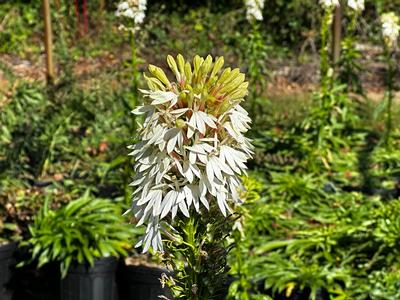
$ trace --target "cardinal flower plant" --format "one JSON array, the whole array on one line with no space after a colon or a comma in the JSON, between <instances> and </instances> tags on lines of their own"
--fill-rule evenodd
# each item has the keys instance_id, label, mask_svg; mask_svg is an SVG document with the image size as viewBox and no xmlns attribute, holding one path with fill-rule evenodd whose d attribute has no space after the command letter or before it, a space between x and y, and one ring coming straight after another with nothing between
<instances>
[{"instance_id":1,"label":"cardinal flower plant","mask_svg":"<svg viewBox=\"0 0 400 300\"><path fill-rule=\"evenodd\" d=\"M168 55L167 62L177 81L170 81L161 68L149 65L150 76L145 76L148 86L148 90L141 90L144 96L143 104L132 111L136 115L142 115L144 120L138 132L138 143L130 147L135 161L134 169L136 175L131 185L134 186L132 210L138 222L138 227L144 224L148 227L137 245L145 252L151 249L162 252L166 263L174 269L175 277L164 276L162 282L169 285L175 299L208 299L217 295L224 275L227 271L225 258L228 250L226 240L232 228L235 205L242 203L239 194L243 189L240 178L246 171L246 162L252 155L252 144L244 135L249 129L251 121L247 113L240 105L247 93L248 84L239 69L223 68L224 62L222 57L215 60L210 56L204 59L198 56L194 57L192 64L180 55L175 59Z\"/></svg>"}]
</instances>

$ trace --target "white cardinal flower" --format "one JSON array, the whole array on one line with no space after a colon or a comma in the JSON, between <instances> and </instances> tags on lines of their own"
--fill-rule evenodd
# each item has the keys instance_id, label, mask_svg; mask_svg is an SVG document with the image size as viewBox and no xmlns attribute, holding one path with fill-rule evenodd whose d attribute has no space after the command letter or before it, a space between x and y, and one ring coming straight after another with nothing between
<instances>
[{"instance_id":1,"label":"white cardinal flower","mask_svg":"<svg viewBox=\"0 0 400 300\"><path fill-rule=\"evenodd\" d=\"M319 0L320 4L325 8L323 9L330 9L336 7L340 5L339 0Z\"/></svg>"},{"instance_id":2,"label":"white cardinal flower","mask_svg":"<svg viewBox=\"0 0 400 300\"><path fill-rule=\"evenodd\" d=\"M124 18L128 20L132 20L134 24L134 28L131 28L133 31L138 29L138 25L142 24L144 20L145 16L145 11L147 7L147 0L127 0L125 1L120 3L117 7L116 13L115 13L117 17ZM129 28L126 26L122 25L121 28Z\"/></svg>"},{"instance_id":3,"label":"white cardinal flower","mask_svg":"<svg viewBox=\"0 0 400 300\"><path fill-rule=\"evenodd\" d=\"M348 0L348 6L352 9L357 12L361 12L365 9L365 5L364 0Z\"/></svg>"},{"instance_id":4,"label":"white cardinal flower","mask_svg":"<svg viewBox=\"0 0 400 300\"><path fill-rule=\"evenodd\" d=\"M392 12L388 12L390 13L386 13L381 16L382 28L382 34L385 42L388 47L391 48L395 47L397 40L399 36L400 28L399 21L399 17Z\"/></svg>"},{"instance_id":5,"label":"white cardinal flower","mask_svg":"<svg viewBox=\"0 0 400 300\"><path fill-rule=\"evenodd\" d=\"M262 11L264 7L264 4L265 0L245 0L246 10L246 17L249 22L254 21L252 20L262 21L263 19Z\"/></svg>"},{"instance_id":6,"label":"white cardinal flower","mask_svg":"<svg viewBox=\"0 0 400 300\"><path fill-rule=\"evenodd\" d=\"M143 253L151 247L156 251L163 250L160 231L162 224L170 225L176 216L189 218L192 213L200 213L215 203L224 217L230 214L232 204L241 203L238 191L243 190L240 178L240 174L246 174L246 162L253 154L251 142L244 135L250 127L251 120L246 112L240 105L247 93L248 82L245 82L245 76L237 69L228 68L220 72L224 62L222 56L213 62L212 57L203 58L196 56L192 64L179 55L176 60L169 55L167 61L171 71L175 74L176 82L170 82L162 69L150 64L149 70L153 77L146 77L149 89L140 91L144 94L144 104L132 111L136 115L143 115L144 122L139 131L139 143L130 146L135 162L134 169L136 174L132 183L134 187L132 210L138 221L138 225L147 224L146 232L136 246L143 246Z\"/></svg>"}]
</instances>

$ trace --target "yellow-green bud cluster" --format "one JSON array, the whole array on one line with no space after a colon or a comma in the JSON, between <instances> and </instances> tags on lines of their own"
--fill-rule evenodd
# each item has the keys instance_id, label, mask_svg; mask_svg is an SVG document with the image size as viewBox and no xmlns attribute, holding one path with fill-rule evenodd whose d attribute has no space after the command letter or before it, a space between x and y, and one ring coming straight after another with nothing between
<instances>
[{"instance_id":1,"label":"yellow-green bud cluster","mask_svg":"<svg viewBox=\"0 0 400 300\"><path fill-rule=\"evenodd\" d=\"M214 61L209 54L205 59L199 56L195 56L192 64L184 59L180 54L174 59L170 54L167 58L168 66L176 78L176 82L171 83L163 70L157 66L151 65L149 67L150 76L145 75L149 88L154 91L158 90L167 91L171 91L179 95L178 104L179 106L192 108L196 106L210 114L217 116L224 112L243 100L248 92L248 82L245 81L245 76L238 68L234 69L228 68L222 70L224 63L223 56Z\"/></svg>"}]
</instances>

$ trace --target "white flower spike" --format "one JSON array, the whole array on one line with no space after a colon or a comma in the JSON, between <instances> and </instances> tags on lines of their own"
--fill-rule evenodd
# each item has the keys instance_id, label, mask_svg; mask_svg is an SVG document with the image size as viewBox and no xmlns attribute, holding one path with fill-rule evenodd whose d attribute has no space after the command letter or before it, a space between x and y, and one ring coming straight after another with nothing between
<instances>
[{"instance_id":1,"label":"white flower spike","mask_svg":"<svg viewBox=\"0 0 400 300\"><path fill-rule=\"evenodd\" d=\"M251 22L254 20L261 21L263 20L263 16L262 12L264 7L265 1L266 0L245 0L246 10L246 17L249 22Z\"/></svg>"},{"instance_id":2,"label":"white flower spike","mask_svg":"<svg viewBox=\"0 0 400 300\"><path fill-rule=\"evenodd\" d=\"M386 13L381 16L382 28L382 33L384 40L386 44L389 48L393 48L396 46L399 35L400 30L399 17L392 12L388 12L390 13Z\"/></svg>"},{"instance_id":3,"label":"white flower spike","mask_svg":"<svg viewBox=\"0 0 400 300\"><path fill-rule=\"evenodd\" d=\"M145 13L147 6L147 0L127 0L118 4L116 12L116 16L124 19L128 21L129 20L133 21L133 28L130 28L130 26L120 25L120 29L127 29L135 31L139 28L139 25L143 23L145 17Z\"/></svg>"},{"instance_id":4,"label":"white flower spike","mask_svg":"<svg viewBox=\"0 0 400 300\"><path fill-rule=\"evenodd\" d=\"M323 9L331 9L340 5L339 0L319 0L320 4L325 8Z\"/></svg>"},{"instance_id":5,"label":"white flower spike","mask_svg":"<svg viewBox=\"0 0 400 300\"><path fill-rule=\"evenodd\" d=\"M231 204L241 203L238 190L243 189L239 175L246 173L246 163L253 153L253 148L249 139L244 136L250 127L251 120L246 112L240 105L247 93L248 84L239 69L232 70L228 68L220 72L224 63L222 56L214 61L210 55L206 59L196 56L191 65L179 54L176 60L168 55L167 62L176 77L176 82L170 82L161 68L150 65L149 70L153 77L146 77L149 90L140 90L144 95L144 103L133 111L134 115L144 115L144 123L139 132L139 143L130 146L135 162L134 168L136 175L131 185L135 187L132 208L139 225L147 224L146 232L137 245L143 247L143 252L147 252L151 246L154 251L163 251L160 231L162 222L170 223L176 216L185 217L209 208L214 202L219 208L223 216L227 216L231 211Z\"/></svg>"},{"instance_id":6,"label":"white flower spike","mask_svg":"<svg viewBox=\"0 0 400 300\"><path fill-rule=\"evenodd\" d=\"M361 12L365 9L365 5L364 0L348 0L348 6L352 9L357 12Z\"/></svg>"}]
</instances>

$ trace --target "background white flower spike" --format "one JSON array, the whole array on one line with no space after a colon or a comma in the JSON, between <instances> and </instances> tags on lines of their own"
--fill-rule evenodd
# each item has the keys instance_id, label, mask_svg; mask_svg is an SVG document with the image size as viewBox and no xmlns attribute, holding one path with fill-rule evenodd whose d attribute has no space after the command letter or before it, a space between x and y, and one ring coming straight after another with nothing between
<instances>
[{"instance_id":1,"label":"background white flower spike","mask_svg":"<svg viewBox=\"0 0 400 300\"><path fill-rule=\"evenodd\" d=\"M319 3L326 9L331 9L335 7L340 5L340 4L339 0L320 0Z\"/></svg>"},{"instance_id":2,"label":"background white flower spike","mask_svg":"<svg viewBox=\"0 0 400 300\"><path fill-rule=\"evenodd\" d=\"M117 7L115 14L118 18L119 17L126 20L131 22L124 22L127 23L134 23L132 24L121 24L119 28L123 30L135 31L139 29L139 25L143 23L145 16L145 12L147 8L147 0L125 0L127 1L120 2Z\"/></svg>"},{"instance_id":3,"label":"background white flower spike","mask_svg":"<svg viewBox=\"0 0 400 300\"><path fill-rule=\"evenodd\" d=\"M348 0L348 6L355 11L360 12L362 12L365 8L365 4L364 0Z\"/></svg>"},{"instance_id":4,"label":"background white flower spike","mask_svg":"<svg viewBox=\"0 0 400 300\"><path fill-rule=\"evenodd\" d=\"M148 68L153 77L145 77L148 82L149 90L141 90L144 98L143 104L132 111L136 115L144 116L143 125L139 131L139 142L129 148L135 160L134 170L136 174L131 186L135 187L132 208L139 225L147 224L146 232L137 245L142 246L144 253L151 248L155 251L163 251L160 229L170 227L161 225L161 221L170 225L175 217L190 218L190 214L209 210L211 205L215 204L221 212L221 217L232 213L231 205L242 203L238 191L243 189L239 175L246 174L246 163L253 153L251 141L243 135L249 130L251 121L246 111L240 105L247 93L248 82L244 82L244 75L237 69L232 70L228 68L222 71L224 61L222 57L214 61L210 55L206 59L196 56L192 65L184 60L183 56L178 55L176 60L170 56L166 59L178 82L170 82L162 69L154 66Z\"/></svg>"},{"instance_id":5,"label":"background white flower spike","mask_svg":"<svg viewBox=\"0 0 400 300\"><path fill-rule=\"evenodd\" d=\"M382 33L384 40L386 44L389 48L393 48L396 46L399 35L400 29L400 20L398 16L393 12L388 12L390 13L386 13L381 16L382 28Z\"/></svg>"},{"instance_id":6,"label":"background white flower spike","mask_svg":"<svg viewBox=\"0 0 400 300\"><path fill-rule=\"evenodd\" d=\"M249 22L253 21L254 20L261 21L263 20L263 16L262 12L264 7L265 1L266 0L245 0L246 10L246 17Z\"/></svg>"}]
</instances>

